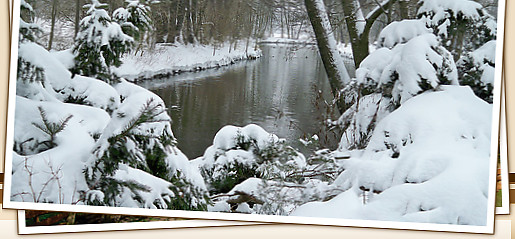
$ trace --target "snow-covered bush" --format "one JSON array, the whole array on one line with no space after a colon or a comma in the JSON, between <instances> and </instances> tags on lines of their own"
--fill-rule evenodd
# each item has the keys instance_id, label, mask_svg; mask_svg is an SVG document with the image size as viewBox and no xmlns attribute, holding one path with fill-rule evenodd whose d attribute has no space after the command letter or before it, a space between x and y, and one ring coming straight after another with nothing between
<instances>
[{"instance_id":1,"label":"snow-covered bush","mask_svg":"<svg viewBox=\"0 0 515 239\"><path fill-rule=\"evenodd\" d=\"M216 134L213 145L208 148L203 156L194 161L201 169L208 184L212 197L213 205L209 207L209 211L234 212L275 215L287 215L295 208L310 201L318 201L325 200L337 194L337 190L329 185L340 172L339 163L335 162L335 155L327 150L322 150L306 160L304 156L287 145L283 140L272 134L268 133L259 126L251 124L244 127L225 126Z\"/></svg>"},{"instance_id":2,"label":"snow-covered bush","mask_svg":"<svg viewBox=\"0 0 515 239\"><path fill-rule=\"evenodd\" d=\"M492 103L493 101L493 91L495 72L496 40L491 40L478 49L463 56L457 63L459 79L461 85L467 85L471 87L476 95L487 102Z\"/></svg>"},{"instance_id":3,"label":"snow-covered bush","mask_svg":"<svg viewBox=\"0 0 515 239\"><path fill-rule=\"evenodd\" d=\"M418 17L425 21L427 26L433 29L435 34L439 36L442 42L447 49L452 52L455 58L459 59L463 53L469 52L478 48L487 42L496 38L496 21L494 17L488 13L484 7L476 1L468 0L423 0L421 6L418 11Z\"/></svg>"},{"instance_id":4,"label":"snow-covered bush","mask_svg":"<svg viewBox=\"0 0 515 239\"><path fill-rule=\"evenodd\" d=\"M267 132L257 125L251 124L241 128L234 126L225 126L216 134L212 144L205 152L203 156L195 160L202 172L205 179L209 186L209 191L213 194L224 193L228 192L238 184L249 178L254 177L275 180L282 180L293 181L299 179L291 176L291 174L305 167L306 161L304 156L291 147L287 145L284 139L280 139L275 135Z\"/></svg>"},{"instance_id":5,"label":"snow-covered bush","mask_svg":"<svg viewBox=\"0 0 515 239\"><path fill-rule=\"evenodd\" d=\"M150 7L139 0L126 0L127 5L126 8L119 8L113 12L113 20L117 22L122 28L125 33L130 36L134 38L137 42L141 42L145 32L151 30L152 30L152 20L150 16Z\"/></svg>"},{"instance_id":6,"label":"snow-covered bush","mask_svg":"<svg viewBox=\"0 0 515 239\"><path fill-rule=\"evenodd\" d=\"M380 33L377 41L380 47L386 47L390 49L399 44L403 44L416 37L422 35L433 32L428 28L427 28L423 21L421 21L418 19L412 19L410 20L405 20L393 22L386 26Z\"/></svg>"},{"instance_id":7,"label":"snow-covered bush","mask_svg":"<svg viewBox=\"0 0 515 239\"><path fill-rule=\"evenodd\" d=\"M103 192L103 200L99 201L95 198L86 198L90 203L115 206L120 202L115 201L120 191L120 182L116 177L121 165L127 165L173 183L169 187L173 194L169 195L167 199L157 201L155 206L159 208L168 208L188 210L205 209L207 201L206 188L198 170L189 165L188 159L176 146L176 141L171 130L171 120L166 111L164 103L158 96L145 89L123 80L114 86L120 94L122 101L120 105L112 114L112 119L102 133L96 143L92 155L87 163L86 178L91 190L97 190ZM133 187L139 189L134 185L124 185L134 192ZM146 201L142 201L140 206L148 206Z\"/></svg>"},{"instance_id":8,"label":"snow-covered bush","mask_svg":"<svg viewBox=\"0 0 515 239\"><path fill-rule=\"evenodd\" d=\"M295 210L291 215L398 221L424 222L475 225L485 225L488 201L488 170L490 159L491 105L476 97L469 87L453 86L442 86L442 91L427 92L412 98L382 120L376 126L369 144L361 154L355 155L343 163L344 170L332 185L344 192L329 201L308 203Z\"/></svg>"},{"instance_id":9,"label":"snow-covered bush","mask_svg":"<svg viewBox=\"0 0 515 239\"><path fill-rule=\"evenodd\" d=\"M117 67L121 65L121 55L129 51L133 43L133 38L123 33L122 29L118 23L112 21L107 11L103 9L108 5L103 4L96 0L91 0L91 4L84 5L88 7L87 16L82 19L80 23L80 30L77 36L75 45L73 49L75 56L75 66L72 70L74 73L85 76L89 76L107 81L111 80L111 66Z\"/></svg>"},{"instance_id":10,"label":"snow-covered bush","mask_svg":"<svg viewBox=\"0 0 515 239\"><path fill-rule=\"evenodd\" d=\"M339 122L343 127L345 131L342 137L340 146L347 149L361 149L365 147L377 122L411 98L426 91L437 90L440 85L458 85L457 69L452 56L440 43L435 35L427 33L414 37L405 43L389 41L393 48L391 49L384 47L373 52L363 60L356 72L356 78L353 83L348 86L346 91L355 92L354 94L349 94L347 102L352 102L351 107L340 117ZM385 39L390 39L384 34Z\"/></svg>"}]
</instances>

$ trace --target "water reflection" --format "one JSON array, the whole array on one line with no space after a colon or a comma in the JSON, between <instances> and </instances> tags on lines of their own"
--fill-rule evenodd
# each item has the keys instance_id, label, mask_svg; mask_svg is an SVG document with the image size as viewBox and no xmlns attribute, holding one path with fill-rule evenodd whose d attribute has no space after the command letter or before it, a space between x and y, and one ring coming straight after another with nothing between
<instances>
[{"instance_id":1,"label":"water reflection","mask_svg":"<svg viewBox=\"0 0 515 239\"><path fill-rule=\"evenodd\" d=\"M339 138L338 133L325 135L322 122L327 114L324 100L331 100L330 87L322 64L315 46L285 45L262 45L263 57L257 60L240 63L228 67L196 73L187 73L161 80L148 81L141 84L160 96L166 103L173 121L172 127L179 144L179 148L190 158L201 156L206 148L211 145L215 134L222 127L229 124L238 126L242 126L252 123L259 125L266 130L286 139L295 147L308 154L307 149L300 143L299 138L315 134L319 135L324 146L335 148ZM332 118L338 117L333 114Z\"/></svg>"}]
</instances>

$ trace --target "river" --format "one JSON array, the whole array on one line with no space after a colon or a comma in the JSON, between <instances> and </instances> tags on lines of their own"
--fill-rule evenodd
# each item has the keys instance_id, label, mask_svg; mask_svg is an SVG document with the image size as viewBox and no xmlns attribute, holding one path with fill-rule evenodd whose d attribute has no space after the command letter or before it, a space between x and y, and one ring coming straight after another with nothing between
<instances>
[{"instance_id":1,"label":"river","mask_svg":"<svg viewBox=\"0 0 515 239\"><path fill-rule=\"evenodd\" d=\"M267 131L287 140L293 146L305 154L309 154L315 146L306 147L299 139L318 135L320 147L336 148L341 134L335 131L328 131L323 122L329 116L333 119L337 118L336 110L327 108L325 102L331 100L330 86L316 47L311 45L260 44L264 56L256 60L240 62L230 66L193 73L185 73L163 79L145 81L139 84L158 95L164 100L173 121L172 129L178 141L178 147L191 159L203 155L206 148L210 146L217 131L225 125L244 126L251 123L259 125ZM350 61L345 64L350 69L352 64ZM355 74L351 68L350 75Z\"/></svg>"}]
</instances>

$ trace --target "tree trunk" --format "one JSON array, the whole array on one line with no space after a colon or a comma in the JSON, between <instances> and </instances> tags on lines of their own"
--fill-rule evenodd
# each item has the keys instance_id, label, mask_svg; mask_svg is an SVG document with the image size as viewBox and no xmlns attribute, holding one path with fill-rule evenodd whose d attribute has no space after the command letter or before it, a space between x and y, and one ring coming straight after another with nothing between
<instances>
[{"instance_id":1,"label":"tree trunk","mask_svg":"<svg viewBox=\"0 0 515 239\"><path fill-rule=\"evenodd\" d=\"M369 35L373 24L377 19L380 16L398 0L392 0L384 1L369 13L365 19L358 19L357 14L360 13L362 17L361 11L358 0L341 0L347 28L350 38L353 54L356 69L360 64L369 54ZM363 24L364 20L364 26L360 26L357 24Z\"/></svg>"},{"instance_id":2,"label":"tree trunk","mask_svg":"<svg viewBox=\"0 0 515 239\"><path fill-rule=\"evenodd\" d=\"M49 40L47 50L51 50L52 48L53 40L54 36L55 24L57 16L57 14L58 0L52 0L51 19L51 28L49 36Z\"/></svg>"},{"instance_id":3,"label":"tree trunk","mask_svg":"<svg viewBox=\"0 0 515 239\"><path fill-rule=\"evenodd\" d=\"M193 7L192 0L188 0L187 10L186 15L186 24L185 43L187 43L191 44L195 43L195 37L193 27Z\"/></svg>"},{"instance_id":4,"label":"tree trunk","mask_svg":"<svg viewBox=\"0 0 515 239\"><path fill-rule=\"evenodd\" d=\"M358 21L356 16L356 12L361 10L357 4L356 0L342 0L342 5L346 24L350 38L350 43L351 43L354 60L355 66L358 69L359 65L363 60L369 54L368 43L368 33L367 36L363 38L364 30L359 30L357 25ZM366 47L362 46L366 45Z\"/></svg>"},{"instance_id":5,"label":"tree trunk","mask_svg":"<svg viewBox=\"0 0 515 239\"><path fill-rule=\"evenodd\" d=\"M350 78L343 61L339 53L326 10L323 0L305 0L306 9L314 31L318 47L329 81L333 95L336 100L338 109L341 114L346 111L346 106L343 98L340 94L344 86L350 82Z\"/></svg>"},{"instance_id":6,"label":"tree trunk","mask_svg":"<svg viewBox=\"0 0 515 239\"><path fill-rule=\"evenodd\" d=\"M75 22L74 31L74 37L75 39L80 29L80 19L81 9L82 7L81 0L76 0L75 3L75 17L74 24Z\"/></svg>"}]
</instances>

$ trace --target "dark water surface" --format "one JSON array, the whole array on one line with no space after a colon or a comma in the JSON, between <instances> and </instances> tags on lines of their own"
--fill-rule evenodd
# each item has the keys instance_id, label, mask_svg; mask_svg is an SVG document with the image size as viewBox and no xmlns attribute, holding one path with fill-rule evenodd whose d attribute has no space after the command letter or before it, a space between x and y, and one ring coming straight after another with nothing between
<instances>
[{"instance_id":1,"label":"dark water surface","mask_svg":"<svg viewBox=\"0 0 515 239\"><path fill-rule=\"evenodd\" d=\"M324 100L331 101L330 87L322 63L319 58L316 46L288 45L260 45L264 56L256 60L242 62L226 67L208 70L196 73L186 73L165 79L146 81L140 85L156 93L164 100L173 121L172 129L178 141L178 147L191 159L203 155L205 149L211 145L217 131L226 125L244 126L251 123L259 125L267 131L287 140L292 145L306 154L310 151L300 143L299 138L309 137L316 134L320 137L321 146L335 148L339 140L339 133L327 133L322 123L327 116ZM337 115L333 114L331 118L335 119Z\"/></svg>"}]
</instances>

